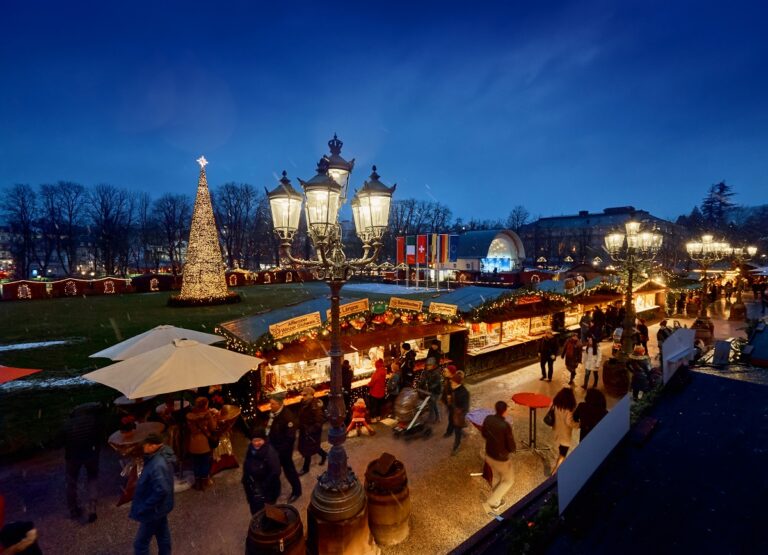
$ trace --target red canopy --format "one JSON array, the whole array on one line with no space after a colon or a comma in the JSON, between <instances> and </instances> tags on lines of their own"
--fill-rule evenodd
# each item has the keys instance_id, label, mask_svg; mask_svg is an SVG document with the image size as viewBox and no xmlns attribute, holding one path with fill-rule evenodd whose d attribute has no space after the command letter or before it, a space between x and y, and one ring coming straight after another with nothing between
<instances>
[{"instance_id":1,"label":"red canopy","mask_svg":"<svg viewBox=\"0 0 768 555\"><path fill-rule=\"evenodd\" d=\"M33 374L37 373L41 371L40 369L29 369L9 367L0 365L0 384L1 384L27 376Z\"/></svg>"}]
</instances>

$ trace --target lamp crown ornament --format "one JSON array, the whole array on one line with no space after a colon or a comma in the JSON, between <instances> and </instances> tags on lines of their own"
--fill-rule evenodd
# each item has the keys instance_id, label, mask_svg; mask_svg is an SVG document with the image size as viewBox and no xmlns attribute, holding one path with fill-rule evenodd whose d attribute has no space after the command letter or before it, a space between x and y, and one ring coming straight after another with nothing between
<instances>
[{"instance_id":1,"label":"lamp crown ornament","mask_svg":"<svg viewBox=\"0 0 768 555\"><path fill-rule=\"evenodd\" d=\"M343 144L343 142L338 138L335 132L332 139L328 141L328 145L332 154L336 155L340 155Z\"/></svg>"}]
</instances>

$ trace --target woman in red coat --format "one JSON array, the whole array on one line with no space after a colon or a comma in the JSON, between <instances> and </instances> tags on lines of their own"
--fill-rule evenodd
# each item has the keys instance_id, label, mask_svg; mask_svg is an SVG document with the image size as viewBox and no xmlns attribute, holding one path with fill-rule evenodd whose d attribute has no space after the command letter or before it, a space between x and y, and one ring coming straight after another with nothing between
<instances>
[{"instance_id":1,"label":"woman in red coat","mask_svg":"<svg viewBox=\"0 0 768 555\"><path fill-rule=\"evenodd\" d=\"M368 385L369 389L369 398L368 403L370 407L370 413L373 422L379 422L381 415L381 409L386 393L386 369L382 359L377 359L375 363L375 371L371 377Z\"/></svg>"}]
</instances>

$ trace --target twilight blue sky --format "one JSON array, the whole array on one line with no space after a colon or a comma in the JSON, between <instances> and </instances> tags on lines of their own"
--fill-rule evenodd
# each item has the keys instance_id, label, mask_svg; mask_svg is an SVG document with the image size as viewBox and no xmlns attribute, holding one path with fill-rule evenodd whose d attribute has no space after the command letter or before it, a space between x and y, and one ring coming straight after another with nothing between
<instances>
[{"instance_id":1,"label":"twilight blue sky","mask_svg":"<svg viewBox=\"0 0 768 555\"><path fill-rule=\"evenodd\" d=\"M197 179L196 157L205 153L210 186L233 180L271 188L281 170L308 180L334 131L345 143L343 155L358 159L352 185L359 186L375 162L385 183L398 182L398 197L436 198L464 219L505 217L516 203L526 206L533 215L552 215L630 204L669 218L690 210L711 184L724 179L735 188L737 203L765 203L768 163L768 3L731 1L437 2L296 2L208 2L7 0L3 2L0 53L0 187L20 182L36 184L64 179L91 185L102 182L153 192L194 192Z\"/></svg>"}]
</instances>

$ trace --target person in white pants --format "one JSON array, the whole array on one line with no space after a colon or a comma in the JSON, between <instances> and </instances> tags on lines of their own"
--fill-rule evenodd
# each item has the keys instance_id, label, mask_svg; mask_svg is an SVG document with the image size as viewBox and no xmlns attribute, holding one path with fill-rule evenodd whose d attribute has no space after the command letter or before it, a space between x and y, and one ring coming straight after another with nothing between
<instances>
[{"instance_id":1,"label":"person in white pants","mask_svg":"<svg viewBox=\"0 0 768 555\"><path fill-rule=\"evenodd\" d=\"M485 454L485 461L493 471L492 487L491 494L483 505L487 513L496 513L503 504L503 498L514 483L514 475L513 462L510 455L516 451L516 446L511 427L505 418L508 407L504 401L497 401L495 405L495 414L487 416L483 421L482 434L486 441Z\"/></svg>"}]
</instances>

